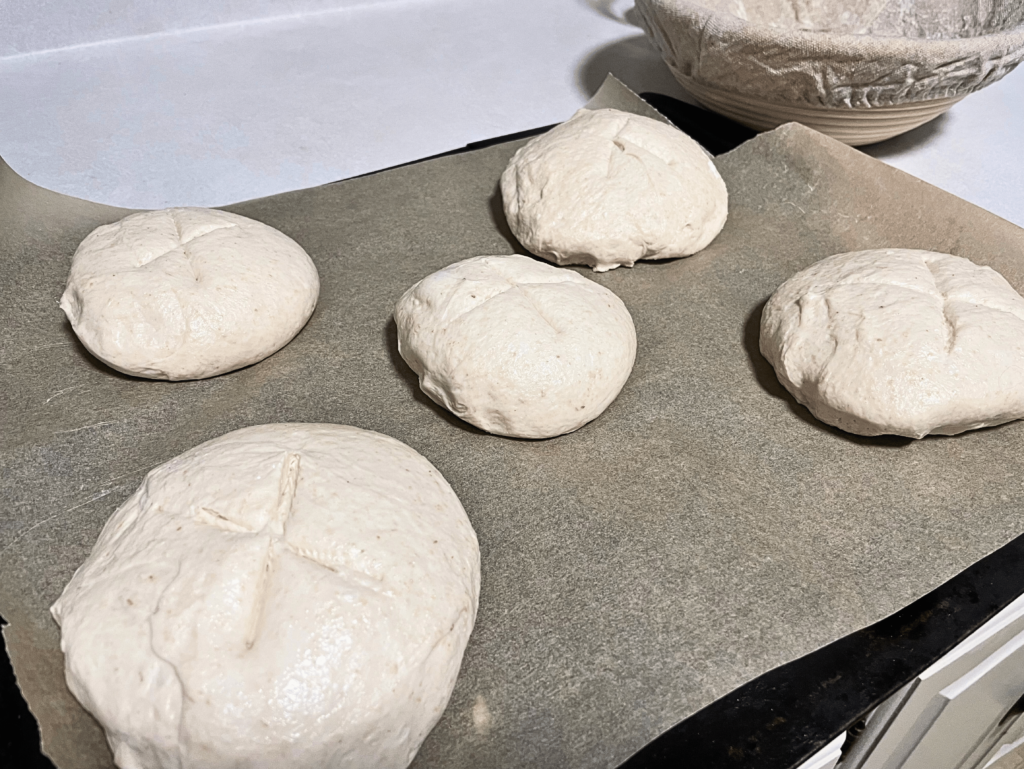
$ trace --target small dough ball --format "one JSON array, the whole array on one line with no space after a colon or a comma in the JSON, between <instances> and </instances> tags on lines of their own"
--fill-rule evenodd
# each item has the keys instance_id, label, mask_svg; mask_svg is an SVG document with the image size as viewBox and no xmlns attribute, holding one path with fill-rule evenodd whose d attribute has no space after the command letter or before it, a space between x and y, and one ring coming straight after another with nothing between
<instances>
[{"instance_id":1,"label":"small dough ball","mask_svg":"<svg viewBox=\"0 0 1024 769\"><path fill-rule=\"evenodd\" d=\"M846 431L862 435L895 434L919 439L929 434L949 435L1024 418L1024 300L999 273L963 258L924 250L887 249L847 253L825 258L786 281L768 301L761 318L760 349L788 391L822 421Z\"/></svg>"},{"instance_id":2,"label":"small dough ball","mask_svg":"<svg viewBox=\"0 0 1024 769\"><path fill-rule=\"evenodd\" d=\"M711 158L688 135L659 121L613 109L585 110L519 149L501 176L501 189L506 217L513 233L529 251L559 265L582 264L601 272L642 260L688 256L703 249L721 232L727 217L727 189Z\"/></svg>"},{"instance_id":3,"label":"small dough ball","mask_svg":"<svg viewBox=\"0 0 1024 769\"><path fill-rule=\"evenodd\" d=\"M320 289L316 267L300 245L270 226L235 214L210 209L176 208L133 214L113 224L101 226L85 238L74 255L66 289L59 303L84 346L104 363L121 372L151 379L181 380L211 377L258 362L283 347L301 330L313 312Z\"/></svg>"},{"instance_id":4,"label":"small dough ball","mask_svg":"<svg viewBox=\"0 0 1024 769\"><path fill-rule=\"evenodd\" d=\"M458 262L423 279L404 294L395 310L400 355L419 376L420 388L439 405L489 433L522 438L547 438L573 431L600 415L616 397L632 370L636 349L636 334L630 314L616 294L570 270L558 269L525 256L480 256Z\"/></svg>"},{"instance_id":5,"label":"small dough ball","mask_svg":"<svg viewBox=\"0 0 1024 769\"><path fill-rule=\"evenodd\" d=\"M476 536L457 497L438 471L412 448L382 434L331 424L272 424L237 430L192 449L151 471L138 491L112 515L90 555L51 610L60 625L68 688L104 727L117 764L122 769L202 768L296 769L406 767L446 707L475 618L479 588L479 553Z\"/></svg>"}]
</instances>

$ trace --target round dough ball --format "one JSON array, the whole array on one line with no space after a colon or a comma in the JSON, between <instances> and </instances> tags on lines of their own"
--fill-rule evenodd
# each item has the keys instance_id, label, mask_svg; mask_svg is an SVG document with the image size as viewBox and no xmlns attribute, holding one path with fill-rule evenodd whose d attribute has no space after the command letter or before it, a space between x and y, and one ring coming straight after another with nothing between
<instances>
[{"instance_id":1,"label":"round dough ball","mask_svg":"<svg viewBox=\"0 0 1024 769\"><path fill-rule=\"evenodd\" d=\"M636 334L630 314L616 294L570 270L558 269L524 256L480 256L458 262L423 279L404 294L394 310L400 355L419 376L420 387L434 402L489 433L524 438L547 438L573 431L600 415L616 397L632 370L636 349Z\"/></svg>"},{"instance_id":2,"label":"round dough ball","mask_svg":"<svg viewBox=\"0 0 1024 769\"><path fill-rule=\"evenodd\" d=\"M633 264L640 259L663 259L691 255L705 248L723 228L727 215L727 189L711 158L688 135L659 121L612 109L585 110L519 149L501 176L501 189L505 213L512 232L530 252L561 265L584 264L599 272Z\"/></svg>"},{"instance_id":3,"label":"round dough ball","mask_svg":"<svg viewBox=\"0 0 1024 769\"><path fill-rule=\"evenodd\" d=\"M77 248L60 305L85 348L109 366L127 374L154 379L180 380L206 378L250 365L278 351L300 331L313 312L319 292L318 270L303 249L287 236L264 224L235 214L211 209L178 208L132 214L121 221L95 229Z\"/></svg>"},{"instance_id":4,"label":"round dough ball","mask_svg":"<svg viewBox=\"0 0 1024 769\"><path fill-rule=\"evenodd\" d=\"M447 704L475 618L479 588L479 552L475 534L456 495L435 467L408 446L378 433L330 424L272 424L237 430L192 449L151 471L140 488L108 521L88 559L51 610L61 627L68 688L104 727L118 766L126 769L246 767L272 769L406 767Z\"/></svg>"},{"instance_id":5,"label":"round dough ball","mask_svg":"<svg viewBox=\"0 0 1024 769\"><path fill-rule=\"evenodd\" d=\"M786 388L821 421L859 435L895 434L919 439L929 434L949 435L1024 418L1024 300L998 272L959 257L922 250L888 249L841 254L824 259L786 281L768 301L761 319L760 349Z\"/></svg>"}]
</instances>

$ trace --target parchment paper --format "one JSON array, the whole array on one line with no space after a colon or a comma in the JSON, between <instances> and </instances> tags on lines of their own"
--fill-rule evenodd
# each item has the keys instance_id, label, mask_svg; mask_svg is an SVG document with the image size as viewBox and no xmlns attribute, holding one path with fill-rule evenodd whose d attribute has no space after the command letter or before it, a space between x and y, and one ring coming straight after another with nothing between
<instances>
[{"instance_id":1,"label":"parchment paper","mask_svg":"<svg viewBox=\"0 0 1024 769\"><path fill-rule=\"evenodd\" d=\"M587 276L616 291L633 314L640 342L636 366L623 392L602 417L573 434L546 441L511 440L481 433L430 403L397 353L392 305L412 282L460 258L515 250L496 193L498 177L520 141L376 175L228 207L287 232L308 250L323 280L318 308L305 330L278 354L250 368L203 382L167 383L127 378L94 361L79 345L57 306L72 253L89 230L126 213L41 191L0 165L0 344L3 472L0 489L0 611L11 623L5 635L21 686L39 720L46 750L63 769L110 766L102 732L65 689L58 629L46 611L88 553L106 517L138 486L147 470L196 444L242 426L277 421L331 421L385 432L413 446L437 466L460 496L479 536L483 568L479 616L450 706L414 762L416 767L613 767L676 722L747 680L888 615L1024 531L1024 423L925 441L856 438L821 425L786 395L755 348L761 305L795 271L833 252L886 246L924 248L956 253L999 269L1019 290L1024 288L1024 231L820 134L791 123L716 159L731 193L729 222L715 243L695 257Z\"/></svg>"}]
</instances>

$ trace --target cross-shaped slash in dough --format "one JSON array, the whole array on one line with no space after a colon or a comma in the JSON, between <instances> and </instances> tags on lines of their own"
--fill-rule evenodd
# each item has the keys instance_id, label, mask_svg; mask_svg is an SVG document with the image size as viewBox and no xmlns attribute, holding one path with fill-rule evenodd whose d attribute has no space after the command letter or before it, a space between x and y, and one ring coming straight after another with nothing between
<instances>
[{"instance_id":1,"label":"cross-shaped slash in dough","mask_svg":"<svg viewBox=\"0 0 1024 769\"><path fill-rule=\"evenodd\" d=\"M301 456L297 453L288 453L282 464L276 508L263 526L259 529L232 520L209 508L201 508L195 520L232 533L248 533L254 536L265 537L267 545L257 582L256 594L245 637L246 649L252 649L258 635L269 585L279 552L283 548L323 568L336 572L335 566L319 558L318 554L308 549L296 547L287 540L287 525L292 513L299 480Z\"/></svg>"}]
</instances>

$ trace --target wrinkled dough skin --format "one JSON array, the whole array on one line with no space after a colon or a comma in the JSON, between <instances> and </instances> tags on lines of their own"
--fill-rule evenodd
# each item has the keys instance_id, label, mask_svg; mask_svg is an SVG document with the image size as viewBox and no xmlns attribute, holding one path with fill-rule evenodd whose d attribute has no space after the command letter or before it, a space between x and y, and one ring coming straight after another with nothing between
<instances>
[{"instance_id":1,"label":"wrinkled dough skin","mask_svg":"<svg viewBox=\"0 0 1024 769\"><path fill-rule=\"evenodd\" d=\"M761 318L760 351L773 366L781 383L820 420L850 433L869 435L891 434L920 439L929 434L949 435L1024 418L1024 300L998 272L959 257L921 250L887 249L842 254L826 258L788 279L767 302Z\"/></svg>"},{"instance_id":2,"label":"wrinkled dough skin","mask_svg":"<svg viewBox=\"0 0 1024 769\"><path fill-rule=\"evenodd\" d=\"M79 339L92 354L117 371L144 378L182 380L210 377L256 363L283 347L301 330L315 309L320 283L315 265L299 245L274 228L238 215L210 209L179 208L139 213L93 231L76 249L61 305Z\"/></svg>"},{"instance_id":3,"label":"wrinkled dough skin","mask_svg":"<svg viewBox=\"0 0 1024 769\"><path fill-rule=\"evenodd\" d=\"M457 497L437 469L411 448L382 434L337 425L277 424L241 429L200 445L151 471L138 491L112 515L91 552L51 610L60 625L68 687L103 727L121 769L353 769L406 767L447 705L476 616L480 574L478 540Z\"/></svg>"},{"instance_id":4,"label":"wrinkled dough skin","mask_svg":"<svg viewBox=\"0 0 1024 769\"><path fill-rule=\"evenodd\" d=\"M400 355L419 376L421 389L434 401L469 423L497 435L527 438L547 438L573 431L599 416L616 397L631 373L636 351L636 334L630 314L616 294L572 271L556 268L525 256L481 256L458 262L421 280L404 294L394 310Z\"/></svg>"},{"instance_id":5,"label":"wrinkled dough skin","mask_svg":"<svg viewBox=\"0 0 1024 769\"><path fill-rule=\"evenodd\" d=\"M664 259L691 255L705 248L723 228L727 215L727 193L725 184L710 157L686 134L656 120L611 109L585 110L519 149L500 178L505 215L513 233L529 251L559 265L582 264L601 272L644 259Z\"/></svg>"}]
</instances>

